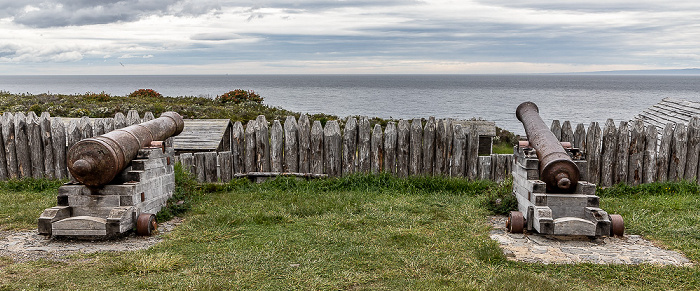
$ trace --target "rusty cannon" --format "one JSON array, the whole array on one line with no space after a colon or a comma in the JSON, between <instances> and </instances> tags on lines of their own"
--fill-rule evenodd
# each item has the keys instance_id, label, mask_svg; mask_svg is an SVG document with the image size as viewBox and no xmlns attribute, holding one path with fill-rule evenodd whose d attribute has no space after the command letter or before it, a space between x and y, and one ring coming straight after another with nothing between
<instances>
[{"instance_id":1,"label":"rusty cannon","mask_svg":"<svg viewBox=\"0 0 700 291\"><path fill-rule=\"evenodd\" d=\"M167 139L178 134L184 129L184 121L177 112L165 112L159 118L113 131L97 137L84 139L72 146L67 153L67 166L74 180L58 188L57 206L45 209L38 220L38 233L46 235L84 239L103 239L121 236L135 229L139 235L150 235L157 227L154 215L164 206L174 192L174 151Z\"/></svg>"},{"instance_id":2,"label":"rusty cannon","mask_svg":"<svg viewBox=\"0 0 700 291\"><path fill-rule=\"evenodd\" d=\"M527 231L550 235L582 235L595 237L600 236L622 236L624 232L624 223L620 215L610 214L599 208L599 198L596 194L596 185L582 179L587 168L585 159L578 149L567 143L561 143L545 124L539 114L539 108L533 102L524 102L517 107L516 116L523 124L527 137L527 141L522 141L514 147L513 182L513 194L518 202L518 211L511 212L506 223L507 230L516 233Z\"/></svg>"}]
</instances>

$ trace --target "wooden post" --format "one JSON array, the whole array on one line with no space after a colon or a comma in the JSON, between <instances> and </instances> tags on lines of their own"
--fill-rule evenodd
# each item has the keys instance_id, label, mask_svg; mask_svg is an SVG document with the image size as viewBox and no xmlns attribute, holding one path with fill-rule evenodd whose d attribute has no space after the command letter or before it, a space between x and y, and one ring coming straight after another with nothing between
<instances>
[{"instance_id":1,"label":"wooden post","mask_svg":"<svg viewBox=\"0 0 700 291\"><path fill-rule=\"evenodd\" d=\"M42 148L44 156L44 176L48 179L56 179L55 166L55 159L53 150L52 137L51 118L48 112L42 112L42 113L38 121L39 122L42 142Z\"/></svg>"},{"instance_id":2,"label":"wooden post","mask_svg":"<svg viewBox=\"0 0 700 291\"><path fill-rule=\"evenodd\" d=\"M409 175L421 175L423 166L422 159L422 152L423 148L422 144L423 138L423 130L422 119L416 118L411 122L410 131L410 147L409 170Z\"/></svg>"},{"instance_id":3,"label":"wooden post","mask_svg":"<svg viewBox=\"0 0 700 291\"><path fill-rule=\"evenodd\" d=\"M36 115L32 116L31 115L27 117L27 123L28 143L30 151L31 164L32 170L32 177L36 179L40 179L44 178L44 156L43 141L41 129L41 125Z\"/></svg>"},{"instance_id":4,"label":"wooden post","mask_svg":"<svg viewBox=\"0 0 700 291\"><path fill-rule=\"evenodd\" d=\"M0 131L0 181L8 180L7 160L6 158L5 143L2 132L1 128ZM4 126L4 122L1 121L5 118L2 117L4 116L0 116L0 126Z\"/></svg>"},{"instance_id":5,"label":"wooden post","mask_svg":"<svg viewBox=\"0 0 700 291\"><path fill-rule=\"evenodd\" d=\"M585 153L586 147L585 143L586 141L586 135L585 126L581 123L579 123L576 128L576 129L574 133L574 147L579 149Z\"/></svg>"},{"instance_id":6,"label":"wooden post","mask_svg":"<svg viewBox=\"0 0 700 291\"><path fill-rule=\"evenodd\" d=\"M93 136L99 136L104 134L105 132L105 130L103 120L102 118L96 118L94 119L93 130Z\"/></svg>"},{"instance_id":7,"label":"wooden post","mask_svg":"<svg viewBox=\"0 0 700 291\"><path fill-rule=\"evenodd\" d=\"M218 160L220 175L221 182L227 183L231 181L233 176L232 169L233 171L232 160L232 152L230 151L218 152Z\"/></svg>"},{"instance_id":8,"label":"wooden post","mask_svg":"<svg viewBox=\"0 0 700 291\"><path fill-rule=\"evenodd\" d=\"M205 152L198 152L194 154L195 166L195 176L198 182L207 182L206 175L206 159Z\"/></svg>"},{"instance_id":9,"label":"wooden post","mask_svg":"<svg viewBox=\"0 0 700 291\"><path fill-rule=\"evenodd\" d=\"M242 122L238 121L234 123L232 133L232 153L231 151L232 159L232 167L233 173L237 174L241 174L245 172L245 165L244 161L245 151L245 134Z\"/></svg>"},{"instance_id":10,"label":"wooden post","mask_svg":"<svg viewBox=\"0 0 700 291\"><path fill-rule=\"evenodd\" d=\"M679 181L685 178L684 177L686 163L687 153L687 129L685 125L681 123L677 123L674 130L674 134L671 145L671 156L669 166L669 170L668 179L671 181Z\"/></svg>"},{"instance_id":11,"label":"wooden post","mask_svg":"<svg viewBox=\"0 0 700 291\"><path fill-rule=\"evenodd\" d=\"M652 183L656 181L657 173L656 160L656 156L657 142L658 136L656 128L654 125L648 125L645 132L645 147L643 159L643 183Z\"/></svg>"},{"instance_id":12,"label":"wooden post","mask_svg":"<svg viewBox=\"0 0 700 291\"><path fill-rule=\"evenodd\" d=\"M103 120L105 133L108 133L114 130L114 118L104 118Z\"/></svg>"},{"instance_id":13,"label":"wooden post","mask_svg":"<svg viewBox=\"0 0 700 291\"><path fill-rule=\"evenodd\" d=\"M628 179L627 183L632 186L640 185L643 180L643 160L645 145L644 126L643 121L638 119L634 123L631 131L630 142Z\"/></svg>"},{"instance_id":14,"label":"wooden post","mask_svg":"<svg viewBox=\"0 0 700 291\"><path fill-rule=\"evenodd\" d=\"M256 120L249 120L246 125L244 142L245 144L244 163L246 172L257 172L257 163L256 156L257 158L256 141L256 134L255 130L256 126Z\"/></svg>"},{"instance_id":15,"label":"wooden post","mask_svg":"<svg viewBox=\"0 0 700 291\"><path fill-rule=\"evenodd\" d=\"M194 161L194 157L192 153L184 153L180 154L179 158L181 165L185 171L186 170L189 173L194 175L195 173Z\"/></svg>"},{"instance_id":16,"label":"wooden post","mask_svg":"<svg viewBox=\"0 0 700 291\"><path fill-rule=\"evenodd\" d=\"M324 151L325 173L332 177L337 177L341 175L342 171L341 152L342 148L341 141L341 136L339 124L335 119L327 122L323 130L324 134L323 136L324 144Z\"/></svg>"},{"instance_id":17,"label":"wooden post","mask_svg":"<svg viewBox=\"0 0 700 291\"><path fill-rule=\"evenodd\" d=\"M550 128L550 129L557 139L557 140L561 141L562 135L562 127L559 120L553 120L552 124Z\"/></svg>"},{"instance_id":18,"label":"wooden post","mask_svg":"<svg viewBox=\"0 0 700 291\"><path fill-rule=\"evenodd\" d=\"M698 163L700 152L700 116L695 115L689 121L687 129L687 153L685 170L684 177L685 180L690 181L697 180L698 170Z\"/></svg>"},{"instance_id":19,"label":"wooden post","mask_svg":"<svg viewBox=\"0 0 700 291\"><path fill-rule=\"evenodd\" d=\"M363 173L369 173L371 169L371 125L369 119L365 116L360 119L358 125L358 144L357 171Z\"/></svg>"},{"instance_id":20,"label":"wooden post","mask_svg":"<svg viewBox=\"0 0 700 291\"><path fill-rule=\"evenodd\" d=\"M613 120L612 119L608 119L605 124L603 132L602 159L600 186L607 187L613 186L614 182L616 155L618 133Z\"/></svg>"},{"instance_id":21,"label":"wooden post","mask_svg":"<svg viewBox=\"0 0 700 291\"><path fill-rule=\"evenodd\" d=\"M17 155L17 159L19 178L25 178L32 177L32 169L30 151L28 139L29 134L28 131L26 120L27 117L21 112L17 112L14 117L15 141Z\"/></svg>"},{"instance_id":22,"label":"wooden post","mask_svg":"<svg viewBox=\"0 0 700 291\"><path fill-rule=\"evenodd\" d=\"M621 121L618 130L618 141L616 153L617 160L615 164L615 172L616 174L614 182L615 184L622 183L627 183L628 175L629 154L630 142L630 137L628 123L625 121Z\"/></svg>"},{"instance_id":23,"label":"wooden post","mask_svg":"<svg viewBox=\"0 0 700 291\"><path fill-rule=\"evenodd\" d=\"M573 143L574 141L574 133L570 122L568 120L563 122L561 132L562 132L561 137L561 142L568 142Z\"/></svg>"},{"instance_id":24,"label":"wooden post","mask_svg":"<svg viewBox=\"0 0 700 291\"><path fill-rule=\"evenodd\" d=\"M255 126L256 150L256 170L259 172L268 172L271 170L270 157L270 137L269 132L268 123L264 115L259 115L256 120Z\"/></svg>"},{"instance_id":25,"label":"wooden post","mask_svg":"<svg viewBox=\"0 0 700 291\"><path fill-rule=\"evenodd\" d=\"M506 176L506 172L507 162L506 155L498 154L491 154L492 177L494 182L500 183L504 181Z\"/></svg>"},{"instance_id":26,"label":"wooden post","mask_svg":"<svg viewBox=\"0 0 700 291\"><path fill-rule=\"evenodd\" d=\"M143 117L142 122L146 122L155 119L154 114L152 112L148 111L146 112L145 112Z\"/></svg>"},{"instance_id":27,"label":"wooden post","mask_svg":"<svg viewBox=\"0 0 700 291\"><path fill-rule=\"evenodd\" d=\"M324 174L324 133L323 128L320 121L316 120L311 128L310 135L310 169L311 173L318 174Z\"/></svg>"},{"instance_id":28,"label":"wooden post","mask_svg":"<svg viewBox=\"0 0 700 291\"><path fill-rule=\"evenodd\" d=\"M284 172L298 172L299 166L299 158L298 129L298 125L295 116L287 116L284 125Z\"/></svg>"},{"instance_id":29,"label":"wooden post","mask_svg":"<svg viewBox=\"0 0 700 291\"><path fill-rule=\"evenodd\" d=\"M397 153L398 135L396 125L394 122L388 122L385 129L384 134L384 171L389 173L396 174L397 172L396 165Z\"/></svg>"},{"instance_id":30,"label":"wooden post","mask_svg":"<svg viewBox=\"0 0 700 291\"><path fill-rule=\"evenodd\" d=\"M476 125L473 124L469 126L467 134L467 139L466 162L466 177L471 180L476 180L478 177L478 161L479 139L479 134L478 129Z\"/></svg>"},{"instance_id":31,"label":"wooden post","mask_svg":"<svg viewBox=\"0 0 700 291\"><path fill-rule=\"evenodd\" d=\"M479 156L478 159L478 178L481 180L491 180L491 166L492 156Z\"/></svg>"},{"instance_id":32,"label":"wooden post","mask_svg":"<svg viewBox=\"0 0 700 291\"><path fill-rule=\"evenodd\" d=\"M660 142L659 149L656 162L657 170L657 182L664 182L668 181L669 165L670 161L671 145L673 137L674 129L674 124L669 122L664 128Z\"/></svg>"},{"instance_id":33,"label":"wooden post","mask_svg":"<svg viewBox=\"0 0 700 291\"><path fill-rule=\"evenodd\" d=\"M141 123L141 119L139 115L138 111L134 110L129 110L126 117L126 126L130 126L136 124Z\"/></svg>"},{"instance_id":34,"label":"wooden post","mask_svg":"<svg viewBox=\"0 0 700 291\"><path fill-rule=\"evenodd\" d=\"M126 122L127 124L126 118L123 113L119 112L117 112L114 117L114 129L120 129L126 127Z\"/></svg>"},{"instance_id":35,"label":"wooden post","mask_svg":"<svg viewBox=\"0 0 700 291\"><path fill-rule=\"evenodd\" d=\"M463 129L461 124L454 124L454 132L452 148L453 149L452 156L452 167L450 172L452 177L464 177L465 169L465 149L466 137Z\"/></svg>"},{"instance_id":36,"label":"wooden post","mask_svg":"<svg viewBox=\"0 0 700 291\"><path fill-rule=\"evenodd\" d=\"M448 118L445 123L446 129L446 136L445 159L445 175L450 175L452 158L453 147L454 127L454 123L452 118Z\"/></svg>"},{"instance_id":37,"label":"wooden post","mask_svg":"<svg viewBox=\"0 0 700 291\"><path fill-rule=\"evenodd\" d=\"M298 150L299 158L298 165L300 173L310 173L310 151L311 147L310 134L310 128L311 128L309 119L306 114L302 114L299 119L298 126L298 143L299 145Z\"/></svg>"},{"instance_id":38,"label":"wooden post","mask_svg":"<svg viewBox=\"0 0 700 291\"><path fill-rule=\"evenodd\" d=\"M16 152L16 141L14 125L14 115L9 112L5 112L2 117L2 134L3 138L5 155L7 164L7 174L9 179L15 179L19 178L19 174L17 157Z\"/></svg>"},{"instance_id":39,"label":"wooden post","mask_svg":"<svg viewBox=\"0 0 700 291\"><path fill-rule=\"evenodd\" d=\"M445 158L446 144L446 135L447 133L445 125L445 120L437 120L435 135L435 158L434 167L433 171L434 175L444 175L446 174L444 170L446 162Z\"/></svg>"},{"instance_id":40,"label":"wooden post","mask_svg":"<svg viewBox=\"0 0 700 291\"><path fill-rule=\"evenodd\" d=\"M211 183L217 182L219 180L217 168L218 152L204 152L205 163L204 168L206 182Z\"/></svg>"},{"instance_id":41,"label":"wooden post","mask_svg":"<svg viewBox=\"0 0 700 291\"><path fill-rule=\"evenodd\" d=\"M588 171L587 175L589 183L598 184L600 180L601 159L601 155L602 135L601 130L597 122L593 122L589 125L586 142L587 154L586 153Z\"/></svg>"},{"instance_id":42,"label":"wooden post","mask_svg":"<svg viewBox=\"0 0 700 291\"><path fill-rule=\"evenodd\" d=\"M383 141L382 137L383 133L382 130L381 125L377 123L374 127L372 132L371 141L371 172L376 174L382 171L383 169L384 154L383 153Z\"/></svg>"},{"instance_id":43,"label":"wooden post","mask_svg":"<svg viewBox=\"0 0 700 291\"><path fill-rule=\"evenodd\" d=\"M423 147L422 151L423 153L423 167L422 171L424 175L433 175L434 171L435 158L436 144L435 140L436 136L436 123L435 118L431 116L426 123L423 132L423 139L422 143Z\"/></svg>"},{"instance_id":44,"label":"wooden post","mask_svg":"<svg viewBox=\"0 0 700 291\"><path fill-rule=\"evenodd\" d=\"M279 120L274 120L272 126L270 130L270 171L275 172L283 172L283 151L284 147L283 143L284 139L282 126Z\"/></svg>"},{"instance_id":45,"label":"wooden post","mask_svg":"<svg viewBox=\"0 0 700 291\"><path fill-rule=\"evenodd\" d=\"M342 175L347 175L355 173L355 160L357 147L358 131L358 127L357 120L353 117L348 117L345 126L342 137Z\"/></svg>"},{"instance_id":46,"label":"wooden post","mask_svg":"<svg viewBox=\"0 0 700 291\"><path fill-rule=\"evenodd\" d=\"M409 173L410 151L410 126L407 120L401 119L398 124L397 133L397 150L396 159L397 175L400 177L407 177Z\"/></svg>"},{"instance_id":47,"label":"wooden post","mask_svg":"<svg viewBox=\"0 0 700 291\"><path fill-rule=\"evenodd\" d=\"M83 139L90 138L94 136L93 127L89 117L85 116L83 116L79 121L79 128L81 132L81 139Z\"/></svg>"}]
</instances>

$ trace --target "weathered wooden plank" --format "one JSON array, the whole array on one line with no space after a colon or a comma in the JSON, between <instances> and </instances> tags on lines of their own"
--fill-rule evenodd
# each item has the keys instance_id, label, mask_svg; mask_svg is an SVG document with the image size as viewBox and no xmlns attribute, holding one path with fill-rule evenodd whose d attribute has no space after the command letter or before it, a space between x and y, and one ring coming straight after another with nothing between
<instances>
[{"instance_id":1,"label":"weathered wooden plank","mask_svg":"<svg viewBox=\"0 0 700 291\"><path fill-rule=\"evenodd\" d=\"M403 119L399 121L397 128L397 143L396 166L396 172L399 177L407 177L409 173L410 149L410 126L407 120Z\"/></svg>"},{"instance_id":2,"label":"weathered wooden plank","mask_svg":"<svg viewBox=\"0 0 700 291\"><path fill-rule=\"evenodd\" d=\"M284 123L284 172L298 172L299 166L299 155L298 132L298 124L294 116L287 116L287 117Z\"/></svg>"},{"instance_id":3,"label":"weathered wooden plank","mask_svg":"<svg viewBox=\"0 0 700 291\"><path fill-rule=\"evenodd\" d=\"M221 182L227 183L230 182L233 176L232 153L231 151L218 152L218 160L220 176Z\"/></svg>"},{"instance_id":4,"label":"weathered wooden plank","mask_svg":"<svg viewBox=\"0 0 700 291\"><path fill-rule=\"evenodd\" d=\"M29 144L28 137L29 139L29 134L27 125L26 121L27 117L21 112L17 112L14 117L15 117L14 123L15 135L15 142L17 155L18 167L19 178L27 178L32 177L32 168Z\"/></svg>"},{"instance_id":5,"label":"weathered wooden plank","mask_svg":"<svg viewBox=\"0 0 700 291\"><path fill-rule=\"evenodd\" d=\"M446 139L445 156L445 175L450 175L452 158L453 147L454 125L454 121L452 118L448 118L445 123L446 129Z\"/></svg>"},{"instance_id":6,"label":"weathered wooden plank","mask_svg":"<svg viewBox=\"0 0 700 291\"><path fill-rule=\"evenodd\" d=\"M587 177L589 183L598 184L600 180L601 156L602 135L601 130L597 122L592 122L589 126L588 131L586 137L586 143L587 172Z\"/></svg>"},{"instance_id":7,"label":"weathered wooden plank","mask_svg":"<svg viewBox=\"0 0 700 291\"><path fill-rule=\"evenodd\" d=\"M311 128L309 119L306 114L302 114L299 119L298 126L298 145L299 143L298 152L299 157L298 164L298 171L301 173L310 173L310 151L311 147L310 134L310 128Z\"/></svg>"},{"instance_id":8,"label":"weathered wooden plank","mask_svg":"<svg viewBox=\"0 0 700 291\"><path fill-rule=\"evenodd\" d=\"M491 154L492 177L493 181L500 183L504 181L507 175L506 173L507 165L507 160L506 155L502 154Z\"/></svg>"},{"instance_id":9,"label":"weathered wooden plank","mask_svg":"<svg viewBox=\"0 0 700 291\"><path fill-rule=\"evenodd\" d=\"M431 116L426 123L423 132L422 150L423 154L423 167L422 171L424 175L433 175L434 171L435 163L435 158L436 144L435 140L436 136L436 122L435 118Z\"/></svg>"},{"instance_id":10,"label":"weathered wooden plank","mask_svg":"<svg viewBox=\"0 0 700 291\"><path fill-rule=\"evenodd\" d=\"M689 121L687 128L687 153L685 170L684 177L685 180L690 181L697 180L698 172L698 163L700 152L700 116L694 115Z\"/></svg>"},{"instance_id":11,"label":"weathered wooden plank","mask_svg":"<svg viewBox=\"0 0 700 291\"><path fill-rule=\"evenodd\" d=\"M19 175L18 164L16 152L16 141L14 123L14 115L9 112L5 112L2 117L2 134L3 138L5 155L6 159L7 173L9 179L18 179Z\"/></svg>"},{"instance_id":12,"label":"weathered wooden plank","mask_svg":"<svg viewBox=\"0 0 700 291\"><path fill-rule=\"evenodd\" d=\"M491 176L491 172L492 166L491 167L492 156L479 156L478 159L478 178L481 180L491 180L492 174Z\"/></svg>"},{"instance_id":13,"label":"weathered wooden plank","mask_svg":"<svg viewBox=\"0 0 700 291\"><path fill-rule=\"evenodd\" d=\"M145 111L143 118L142 117L142 122L145 122L156 119L153 113L149 111L147 111L146 113Z\"/></svg>"},{"instance_id":14,"label":"weathered wooden plank","mask_svg":"<svg viewBox=\"0 0 700 291\"><path fill-rule=\"evenodd\" d=\"M92 124L90 120L87 116L83 116L79 121L79 128L81 132L81 139L83 139L90 138L94 136L93 128Z\"/></svg>"},{"instance_id":15,"label":"weathered wooden plank","mask_svg":"<svg viewBox=\"0 0 700 291\"><path fill-rule=\"evenodd\" d=\"M660 141L659 150L657 156L656 164L657 168L657 182L667 182L668 178L670 158L671 148L671 143L673 138L674 128L674 123L667 123L663 130L662 135Z\"/></svg>"},{"instance_id":16,"label":"weathered wooden plank","mask_svg":"<svg viewBox=\"0 0 700 291\"><path fill-rule=\"evenodd\" d=\"M255 129L256 125L256 120L249 120L246 125L245 132L245 136L244 141L245 145L244 160L245 172L257 172L257 160L256 139L255 135L256 135Z\"/></svg>"},{"instance_id":17,"label":"weathered wooden plank","mask_svg":"<svg viewBox=\"0 0 700 291\"><path fill-rule=\"evenodd\" d=\"M463 129L461 124L454 124L453 134L454 132L452 147L452 159L451 163L452 167L450 172L452 177L464 177L465 169L465 153L466 137Z\"/></svg>"},{"instance_id":18,"label":"weathered wooden plank","mask_svg":"<svg viewBox=\"0 0 700 291\"><path fill-rule=\"evenodd\" d=\"M104 125L104 129L105 133L108 133L114 130L114 118L104 118L103 121Z\"/></svg>"},{"instance_id":19,"label":"weathered wooden plank","mask_svg":"<svg viewBox=\"0 0 700 291\"><path fill-rule=\"evenodd\" d=\"M195 174L194 157L192 153L183 153L179 155L179 161L184 170L191 174Z\"/></svg>"},{"instance_id":20,"label":"weathered wooden plank","mask_svg":"<svg viewBox=\"0 0 700 291\"><path fill-rule=\"evenodd\" d=\"M410 151L408 165L409 163L409 175L421 175L423 166L422 159L422 152L423 148L422 144L423 136L423 128L422 121L419 117L412 120L410 127L410 139L409 143Z\"/></svg>"},{"instance_id":21,"label":"weathered wooden plank","mask_svg":"<svg viewBox=\"0 0 700 291\"><path fill-rule=\"evenodd\" d=\"M394 122L388 122L385 129L384 134L384 171L389 173L396 174L397 153L398 135L396 125Z\"/></svg>"},{"instance_id":22,"label":"weathered wooden plank","mask_svg":"<svg viewBox=\"0 0 700 291\"><path fill-rule=\"evenodd\" d=\"M646 127L645 134L645 147L643 159L643 183L652 183L656 181L657 173L656 158L656 154L658 135L657 131L655 126L650 124Z\"/></svg>"},{"instance_id":23,"label":"weathered wooden plank","mask_svg":"<svg viewBox=\"0 0 700 291\"><path fill-rule=\"evenodd\" d=\"M478 129L476 125L471 125L467 129L467 136L466 134L467 142L466 157L465 161L466 165L466 177L471 180L476 180L478 177L478 172L479 138L479 134Z\"/></svg>"},{"instance_id":24,"label":"weathered wooden plank","mask_svg":"<svg viewBox=\"0 0 700 291\"><path fill-rule=\"evenodd\" d=\"M630 137L629 164L628 177L627 184L634 186L641 184L643 180L643 159L645 146L644 125L641 120L636 120L633 124Z\"/></svg>"},{"instance_id":25,"label":"weathered wooden plank","mask_svg":"<svg viewBox=\"0 0 700 291\"><path fill-rule=\"evenodd\" d=\"M617 160L615 164L615 173L616 173L614 182L615 184L622 183L627 183L628 175L629 153L630 141L629 124L625 121L621 121L618 130L618 143L616 153Z\"/></svg>"},{"instance_id":26,"label":"weathered wooden plank","mask_svg":"<svg viewBox=\"0 0 700 291\"><path fill-rule=\"evenodd\" d=\"M209 183L213 183L218 181L218 170L217 166L218 154L217 152L204 152L204 163L205 181Z\"/></svg>"},{"instance_id":27,"label":"weathered wooden plank","mask_svg":"<svg viewBox=\"0 0 700 291\"><path fill-rule=\"evenodd\" d=\"M371 169L371 125L369 119L366 117L361 117L358 123L358 143L357 150L358 154L357 159L357 171L363 173L369 173Z\"/></svg>"},{"instance_id":28,"label":"weathered wooden plank","mask_svg":"<svg viewBox=\"0 0 700 291\"><path fill-rule=\"evenodd\" d=\"M117 112L114 117L114 129L119 129L123 128L127 126L126 123L127 123L126 118L123 113L119 112Z\"/></svg>"},{"instance_id":29,"label":"weathered wooden plank","mask_svg":"<svg viewBox=\"0 0 700 291\"><path fill-rule=\"evenodd\" d=\"M245 171L244 154L245 156L245 134L242 122L238 121L233 124L232 131L232 144L231 148L232 162L232 173L237 174L244 173Z\"/></svg>"},{"instance_id":30,"label":"weathered wooden plank","mask_svg":"<svg viewBox=\"0 0 700 291\"><path fill-rule=\"evenodd\" d=\"M446 152L446 136L447 132L445 127L446 121L441 119L437 121L435 133L435 159L433 171L433 175L446 175L445 170L445 164L448 163L445 158Z\"/></svg>"},{"instance_id":31,"label":"weathered wooden plank","mask_svg":"<svg viewBox=\"0 0 700 291\"><path fill-rule=\"evenodd\" d=\"M674 130L674 134L671 145L671 155L669 167L669 172L668 179L671 181L679 181L685 178L685 172L687 153L687 128L683 123L678 123Z\"/></svg>"},{"instance_id":32,"label":"weathered wooden plank","mask_svg":"<svg viewBox=\"0 0 700 291\"><path fill-rule=\"evenodd\" d=\"M270 141L269 128L268 123L264 115L259 115L256 119L255 127L256 149L256 168L258 172L268 172L271 170L270 157Z\"/></svg>"},{"instance_id":33,"label":"weathered wooden plank","mask_svg":"<svg viewBox=\"0 0 700 291\"><path fill-rule=\"evenodd\" d=\"M32 177L36 179L40 179L44 178L45 165L44 160L44 143L42 135L41 124L37 118L28 117L27 123L28 129L28 142L30 149L31 153L30 153L32 168Z\"/></svg>"},{"instance_id":34,"label":"weathered wooden plank","mask_svg":"<svg viewBox=\"0 0 700 291\"><path fill-rule=\"evenodd\" d=\"M553 121L550 127L550 131L554 134L557 139L557 140L561 141L562 135L562 127L559 120L553 120Z\"/></svg>"},{"instance_id":35,"label":"weathered wooden plank","mask_svg":"<svg viewBox=\"0 0 700 291\"><path fill-rule=\"evenodd\" d=\"M575 132L574 133L574 143L573 147L578 148L585 153L586 147L585 142L586 144L586 133L585 126L581 123L579 123L576 128Z\"/></svg>"},{"instance_id":36,"label":"weathered wooden plank","mask_svg":"<svg viewBox=\"0 0 700 291\"><path fill-rule=\"evenodd\" d=\"M358 131L358 127L357 120L353 117L348 117L345 126L342 137L342 174L345 175L353 174L355 171L356 152L357 148Z\"/></svg>"},{"instance_id":37,"label":"weathered wooden plank","mask_svg":"<svg viewBox=\"0 0 700 291\"><path fill-rule=\"evenodd\" d=\"M614 180L617 142L618 134L613 119L608 119L605 124L603 132L602 158L601 163L601 173L600 185L604 187L609 187L614 185Z\"/></svg>"},{"instance_id":38,"label":"weathered wooden plank","mask_svg":"<svg viewBox=\"0 0 700 291\"><path fill-rule=\"evenodd\" d=\"M0 130L0 181L4 181L8 179L7 161L6 156L5 148L5 144L1 128ZM0 116L0 126L3 126L3 116Z\"/></svg>"},{"instance_id":39,"label":"weathered wooden plank","mask_svg":"<svg viewBox=\"0 0 700 291\"><path fill-rule=\"evenodd\" d=\"M323 174L325 170L324 169L324 135L323 128L320 121L315 120L311 128L310 133L310 169L311 173L316 174Z\"/></svg>"},{"instance_id":40,"label":"weathered wooden plank","mask_svg":"<svg viewBox=\"0 0 700 291\"><path fill-rule=\"evenodd\" d=\"M383 169L383 163L384 159L383 150L383 140L382 138L383 134L382 129L380 124L375 124L372 132L371 141L371 173L380 173Z\"/></svg>"},{"instance_id":41,"label":"weathered wooden plank","mask_svg":"<svg viewBox=\"0 0 700 291\"><path fill-rule=\"evenodd\" d=\"M324 154L325 173L332 177L339 177L342 173L342 163L341 159L342 141L339 123L335 120L327 122L323 130Z\"/></svg>"},{"instance_id":42,"label":"weathered wooden plank","mask_svg":"<svg viewBox=\"0 0 700 291\"><path fill-rule=\"evenodd\" d=\"M284 139L282 126L279 120L274 120L272 126L270 130L270 171L275 172L283 172L283 151L284 147L283 143Z\"/></svg>"},{"instance_id":43,"label":"weathered wooden plank","mask_svg":"<svg viewBox=\"0 0 700 291\"><path fill-rule=\"evenodd\" d=\"M195 177L198 182L206 182L206 161L205 152L196 152L198 153L194 153L195 171Z\"/></svg>"},{"instance_id":44,"label":"weathered wooden plank","mask_svg":"<svg viewBox=\"0 0 700 291\"><path fill-rule=\"evenodd\" d=\"M136 124L141 123L141 119L137 110L129 110L126 117L126 126L130 126Z\"/></svg>"},{"instance_id":45,"label":"weathered wooden plank","mask_svg":"<svg viewBox=\"0 0 700 291\"><path fill-rule=\"evenodd\" d=\"M99 136L104 134L105 132L104 123L102 118L95 118L93 124L93 136Z\"/></svg>"},{"instance_id":46,"label":"weathered wooden plank","mask_svg":"<svg viewBox=\"0 0 700 291\"><path fill-rule=\"evenodd\" d=\"M561 141L564 142L568 142L573 143L574 141L574 133L570 122L568 120L563 122L562 126L562 130Z\"/></svg>"}]
</instances>

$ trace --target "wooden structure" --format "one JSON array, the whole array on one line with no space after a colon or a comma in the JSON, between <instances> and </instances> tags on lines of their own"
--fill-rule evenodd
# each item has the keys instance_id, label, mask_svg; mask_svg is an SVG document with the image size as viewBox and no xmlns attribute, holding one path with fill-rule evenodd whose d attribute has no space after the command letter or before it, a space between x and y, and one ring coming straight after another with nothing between
<instances>
[{"instance_id":1,"label":"wooden structure","mask_svg":"<svg viewBox=\"0 0 700 291\"><path fill-rule=\"evenodd\" d=\"M233 125L229 119L185 119L183 132L180 135L173 137L173 147L177 155L184 153L231 151L231 144Z\"/></svg>"},{"instance_id":2,"label":"wooden structure","mask_svg":"<svg viewBox=\"0 0 700 291\"><path fill-rule=\"evenodd\" d=\"M639 119L643 121L645 126L651 125L655 126L658 132L662 132L664 129L667 123L684 124L687 126L692 117L696 115L700 115L700 102L696 102L669 97L666 97L660 102L646 109L634 117L634 120Z\"/></svg>"},{"instance_id":3,"label":"wooden structure","mask_svg":"<svg viewBox=\"0 0 700 291\"><path fill-rule=\"evenodd\" d=\"M496 135L496 127L495 122L491 121L481 120L458 120L454 122L461 125L463 129L464 128L468 128L473 125L476 126L479 137L479 143L478 154L481 156L486 156L492 154L493 139Z\"/></svg>"}]
</instances>

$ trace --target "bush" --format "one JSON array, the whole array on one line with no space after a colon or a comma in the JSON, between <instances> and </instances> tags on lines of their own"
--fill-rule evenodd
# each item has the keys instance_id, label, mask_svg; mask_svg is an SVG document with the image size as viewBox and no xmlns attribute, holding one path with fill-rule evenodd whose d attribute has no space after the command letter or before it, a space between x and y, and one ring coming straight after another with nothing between
<instances>
[{"instance_id":1,"label":"bush","mask_svg":"<svg viewBox=\"0 0 700 291\"><path fill-rule=\"evenodd\" d=\"M224 94L216 97L216 100L222 103L228 103L239 104L247 101L251 101L260 104L263 102L263 98L258 94L251 90L246 91L241 89L235 89Z\"/></svg>"},{"instance_id":2,"label":"bush","mask_svg":"<svg viewBox=\"0 0 700 291\"><path fill-rule=\"evenodd\" d=\"M159 98L163 97L161 94L152 89L139 89L129 94L128 97L146 97L150 98L154 97Z\"/></svg>"}]
</instances>

